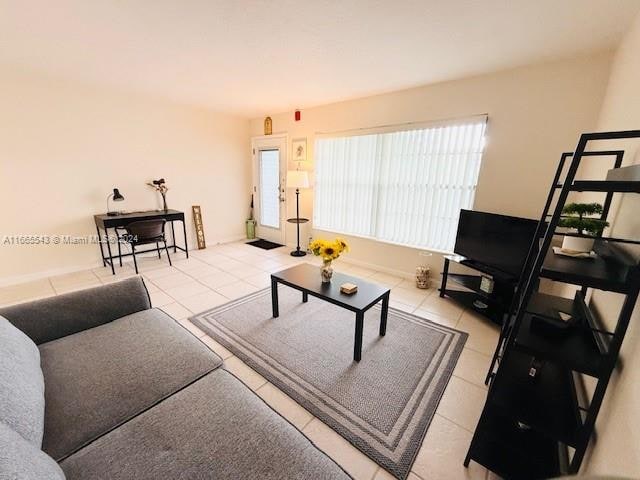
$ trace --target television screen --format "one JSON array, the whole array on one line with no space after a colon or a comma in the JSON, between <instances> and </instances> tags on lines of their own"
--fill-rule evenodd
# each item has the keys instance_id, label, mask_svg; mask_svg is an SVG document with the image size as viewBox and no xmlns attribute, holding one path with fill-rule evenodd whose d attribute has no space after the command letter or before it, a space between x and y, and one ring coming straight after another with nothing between
<instances>
[{"instance_id":1,"label":"television screen","mask_svg":"<svg viewBox=\"0 0 640 480\"><path fill-rule=\"evenodd\" d=\"M455 253L464 256L472 263L481 264L508 274L519 277L535 234L538 221L530 219L494 214L462 209L460 215L456 240L454 249Z\"/></svg>"}]
</instances>

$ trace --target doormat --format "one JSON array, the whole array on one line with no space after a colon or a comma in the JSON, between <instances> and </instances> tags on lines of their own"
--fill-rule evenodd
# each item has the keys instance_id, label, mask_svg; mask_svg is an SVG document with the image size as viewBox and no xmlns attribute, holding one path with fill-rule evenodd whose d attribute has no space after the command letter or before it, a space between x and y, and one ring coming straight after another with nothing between
<instances>
[{"instance_id":1,"label":"doormat","mask_svg":"<svg viewBox=\"0 0 640 480\"><path fill-rule=\"evenodd\" d=\"M246 243L249 245L251 245L265 250L269 250L274 249L280 247L284 246L283 245L261 239L260 239Z\"/></svg>"}]
</instances>

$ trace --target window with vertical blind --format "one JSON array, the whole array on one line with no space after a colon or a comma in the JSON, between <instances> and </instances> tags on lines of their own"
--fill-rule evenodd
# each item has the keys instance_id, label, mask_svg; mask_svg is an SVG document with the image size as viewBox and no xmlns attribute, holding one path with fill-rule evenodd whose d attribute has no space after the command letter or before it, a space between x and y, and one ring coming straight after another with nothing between
<instances>
[{"instance_id":1,"label":"window with vertical blind","mask_svg":"<svg viewBox=\"0 0 640 480\"><path fill-rule=\"evenodd\" d=\"M314 155L315 159L314 228L339 233L355 235L398 244L442 251L453 251L460 209L472 208L482 157L487 116L480 116L462 120L431 125L390 128L339 136L320 136L316 139Z\"/></svg>"}]
</instances>

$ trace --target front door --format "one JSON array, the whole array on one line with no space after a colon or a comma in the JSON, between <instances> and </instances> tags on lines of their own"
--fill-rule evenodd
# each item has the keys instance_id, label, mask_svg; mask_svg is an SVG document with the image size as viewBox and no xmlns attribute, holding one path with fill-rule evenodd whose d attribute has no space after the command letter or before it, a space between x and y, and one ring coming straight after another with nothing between
<instances>
[{"instance_id":1,"label":"front door","mask_svg":"<svg viewBox=\"0 0 640 480\"><path fill-rule=\"evenodd\" d=\"M285 241L285 205L286 195L285 184L287 159L286 154L287 136L271 136L257 137L252 140L253 156L253 179L254 183L253 190L257 237L284 245Z\"/></svg>"}]
</instances>

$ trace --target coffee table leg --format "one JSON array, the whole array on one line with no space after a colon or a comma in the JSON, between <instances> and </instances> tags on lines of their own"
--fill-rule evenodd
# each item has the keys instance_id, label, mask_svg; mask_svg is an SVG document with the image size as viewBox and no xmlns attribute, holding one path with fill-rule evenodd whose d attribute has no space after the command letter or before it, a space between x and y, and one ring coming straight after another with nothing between
<instances>
[{"instance_id":1,"label":"coffee table leg","mask_svg":"<svg viewBox=\"0 0 640 480\"><path fill-rule=\"evenodd\" d=\"M361 359L363 332L364 312L357 312L356 315L355 338L354 353L354 361L360 361Z\"/></svg>"},{"instance_id":2,"label":"coffee table leg","mask_svg":"<svg viewBox=\"0 0 640 480\"><path fill-rule=\"evenodd\" d=\"M302 302L304 303L308 302L308 293L306 292L302 292Z\"/></svg>"},{"instance_id":3,"label":"coffee table leg","mask_svg":"<svg viewBox=\"0 0 640 480\"><path fill-rule=\"evenodd\" d=\"M380 326L379 335L384 337L386 333L387 319L388 315L389 299L389 292L383 297L382 304L381 313Z\"/></svg>"},{"instance_id":4,"label":"coffee table leg","mask_svg":"<svg viewBox=\"0 0 640 480\"><path fill-rule=\"evenodd\" d=\"M279 316L278 297L277 282L276 280L272 278L271 281L271 285L272 307L272 315L275 319Z\"/></svg>"}]
</instances>

